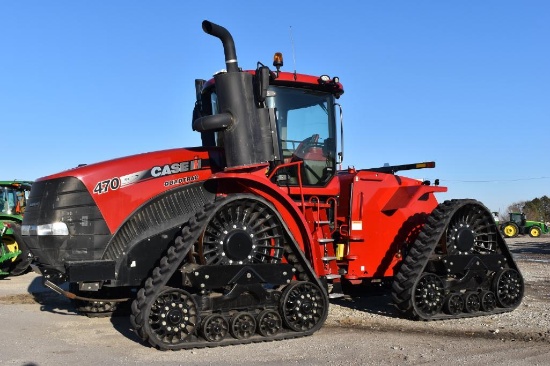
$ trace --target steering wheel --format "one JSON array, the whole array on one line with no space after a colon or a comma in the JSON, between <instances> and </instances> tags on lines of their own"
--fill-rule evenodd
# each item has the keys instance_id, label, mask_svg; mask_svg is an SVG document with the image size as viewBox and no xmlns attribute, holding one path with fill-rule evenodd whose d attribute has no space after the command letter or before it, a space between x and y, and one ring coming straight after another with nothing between
<instances>
[{"instance_id":1,"label":"steering wheel","mask_svg":"<svg viewBox=\"0 0 550 366\"><path fill-rule=\"evenodd\" d=\"M302 158L309 149L318 145L319 135L320 134L313 134L312 136L305 139L299 144L294 153L294 155L300 158Z\"/></svg>"}]
</instances>

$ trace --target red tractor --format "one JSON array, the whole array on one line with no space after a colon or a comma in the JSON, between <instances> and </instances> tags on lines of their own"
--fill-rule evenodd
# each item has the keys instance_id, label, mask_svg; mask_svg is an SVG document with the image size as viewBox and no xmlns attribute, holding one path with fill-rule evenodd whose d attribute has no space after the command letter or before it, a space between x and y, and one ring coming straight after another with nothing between
<instances>
[{"instance_id":1,"label":"red tractor","mask_svg":"<svg viewBox=\"0 0 550 366\"><path fill-rule=\"evenodd\" d=\"M370 283L390 282L396 307L412 319L443 319L495 314L514 310L523 299L524 281L487 207L472 199L446 201L439 204L433 194L448 190L436 184L395 174L399 171L435 167L433 162L365 169L337 169L342 160L342 133L341 106L335 101L345 92L338 78L281 72L282 56L276 53L273 70L258 62L256 70L244 71L239 68L232 36L222 27L204 20L203 31L222 40L227 71L216 74L212 80L196 80L197 99L192 120L192 129L201 133L202 146L146 153L80 167L36 180L32 187L21 231L47 286L74 299L79 310L90 315L109 315L119 301L131 300L131 322L137 335L159 349L179 349L283 339L309 335L321 328L328 314L329 298L366 289ZM69 282L69 291L62 290L60 284Z\"/></svg>"}]
</instances>

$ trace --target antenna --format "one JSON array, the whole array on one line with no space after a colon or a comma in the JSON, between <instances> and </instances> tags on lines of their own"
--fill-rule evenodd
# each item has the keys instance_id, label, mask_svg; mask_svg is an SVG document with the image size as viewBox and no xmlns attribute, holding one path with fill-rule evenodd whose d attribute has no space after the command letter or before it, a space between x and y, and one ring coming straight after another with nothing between
<instances>
[{"instance_id":1,"label":"antenna","mask_svg":"<svg viewBox=\"0 0 550 366\"><path fill-rule=\"evenodd\" d=\"M291 44L292 48L293 61L294 67L294 77L295 81L297 79L296 72L296 62L295 53L293 36L292 31L292 26L289 27L289 28Z\"/></svg>"}]
</instances>

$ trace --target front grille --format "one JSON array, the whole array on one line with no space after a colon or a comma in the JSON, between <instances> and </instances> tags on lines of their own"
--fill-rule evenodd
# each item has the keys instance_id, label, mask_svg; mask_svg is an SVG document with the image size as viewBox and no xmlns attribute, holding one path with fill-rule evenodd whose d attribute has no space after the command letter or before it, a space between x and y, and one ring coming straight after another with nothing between
<instances>
[{"instance_id":1,"label":"front grille","mask_svg":"<svg viewBox=\"0 0 550 366\"><path fill-rule=\"evenodd\" d=\"M79 179L72 177L64 177L50 180L34 182L29 197L22 225L38 225L59 222L65 222L69 229L69 236L39 236L33 235L25 237L25 242L28 243L29 249L36 258L36 263L64 271L64 262L68 261L89 260L100 259L108 241L111 236L108 228L97 206L84 185Z\"/></svg>"}]
</instances>

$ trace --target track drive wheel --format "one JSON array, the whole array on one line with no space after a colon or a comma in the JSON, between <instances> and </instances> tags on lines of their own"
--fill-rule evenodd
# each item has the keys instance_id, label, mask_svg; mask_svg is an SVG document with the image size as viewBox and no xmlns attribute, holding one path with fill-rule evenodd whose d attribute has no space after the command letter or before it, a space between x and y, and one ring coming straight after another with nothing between
<instances>
[{"instance_id":1,"label":"track drive wheel","mask_svg":"<svg viewBox=\"0 0 550 366\"><path fill-rule=\"evenodd\" d=\"M513 238L517 237L519 233L519 229L517 225L515 223L511 222L506 224L505 225L502 230L505 237L509 238Z\"/></svg>"},{"instance_id":2,"label":"track drive wheel","mask_svg":"<svg viewBox=\"0 0 550 366\"><path fill-rule=\"evenodd\" d=\"M292 283L286 287L281 296L280 310L283 321L286 326L294 331L315 331L321 327L328 314L328 304L327 299L322 290L314 283L301 281Z\"/></svg>"},{"instance_id":3,"label":"track drive wheel","mask_svg":"<svg viewBox=\"0 0 550 366\"><path fill-rule=\"evenodd\" d=\"M256 198L244 197L220 205L208 223L203 233L194 247L193 254L194 260L200 264L215 265L224 265L264 263L280 263L283 254L284 236L284 228L273 208L266 203Z\"/></svg>"},{"instance_id":4,"label":"track drive wheel","mask_svg":"<svg viewBox=\"0 0 550 366\"><path fill-rule=\"evenodd\" d=\"M536 238L540 237L541 233L541 229L537 226L533 226L529 228L528 232L530 237Z\"/></svg>"}]
</instances>

